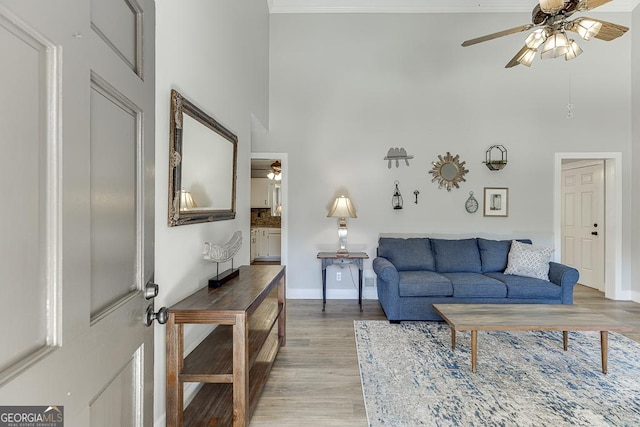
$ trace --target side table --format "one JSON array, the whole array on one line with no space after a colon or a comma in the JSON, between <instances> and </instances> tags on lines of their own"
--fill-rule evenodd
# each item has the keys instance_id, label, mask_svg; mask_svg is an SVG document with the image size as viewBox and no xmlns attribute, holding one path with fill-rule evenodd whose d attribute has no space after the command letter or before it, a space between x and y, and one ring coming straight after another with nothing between
<instances>
[{"instance_id":1,"label":"side table","mask_svg":"<svg viewBox=\"0 0 640 427\"><path fill-rule=\"evenodd\" d=\"M359 295L358 300L361 313L362 311L362 304L363 260L370 257L364 252L350 252L346 253L330 252L321 252L317 254L317 258L322 260L322 275L323 297L323 306L322 311L325 312L326 298L326 270L327 266L337 264L337 265L352 264L356 265L359 270L359 283L358 287Z\"/></svg>"}]
</instances>

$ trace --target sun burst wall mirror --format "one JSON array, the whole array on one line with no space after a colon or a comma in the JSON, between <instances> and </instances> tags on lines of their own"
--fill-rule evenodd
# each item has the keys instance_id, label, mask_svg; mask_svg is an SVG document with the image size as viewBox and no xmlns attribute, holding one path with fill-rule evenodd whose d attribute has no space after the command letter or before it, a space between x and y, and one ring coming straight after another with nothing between
<instances>
[{"instance_id":1,"label":"sun burst wall mirror","mask_svg":"<svg viewBox=\"0 0 640 427\"><path fill-rule=\"evenodd\" d=\"M433 168L428 172L433 175L432 182L436 182L440 189L445 188L448 192L454 187L459 189L459 183L466 181L464 175L469 172L464 166L466 162L464 161L460 162L459 155L452 156L450 152L448 152L443 156L438 154L438 161L432 162Z\"/></svg>"}]
</instances>

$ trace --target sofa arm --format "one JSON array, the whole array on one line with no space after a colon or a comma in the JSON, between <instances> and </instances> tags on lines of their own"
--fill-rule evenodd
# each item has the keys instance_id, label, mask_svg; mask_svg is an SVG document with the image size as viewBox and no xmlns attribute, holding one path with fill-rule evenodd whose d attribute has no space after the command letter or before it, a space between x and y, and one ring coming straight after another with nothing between
<instances>
[{"instance_id":1,"label":"sofa arm","mask_svg":"<svg viewBox=\"0 0 640 427\"><path fill-rule=\"evenodd\" d=\"M397 286L399 282L399 274L396 268L388 259L381 257L376 257L372 263L373 269L377 276L381 279L388 284Z\"/></svg>"},{"instance_id":2,"label":"sofa arm","mask_svg":"<svg viewBox=\"0 0 640 427\"><path fill-rule=\"evenodd\" d=\"M562 264L554 262L549 262L549 280L554 283L562 287L561 295L562 303L565 304L573 304L573 288L579 278L579 273L575 268Z\"/></svg>"}]
</instances>

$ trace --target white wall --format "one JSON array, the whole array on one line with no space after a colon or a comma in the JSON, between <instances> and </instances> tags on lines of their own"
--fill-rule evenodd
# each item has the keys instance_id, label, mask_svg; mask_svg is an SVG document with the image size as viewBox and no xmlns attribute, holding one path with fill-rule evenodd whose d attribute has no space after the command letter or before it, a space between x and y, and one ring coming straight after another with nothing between
<instances>
[{"instance_id":1,"label":"white wall","mask_svg":"<svg viewBox=\"0 0 640 427\"><path fill-rule=\"evenodd\" d=\"M632 14L632 28L631 32L632 44L631 54L632 62L632 136L632 147L633 151L632 160L634 166L632 178L631 199L632 197L632 213L631 230L632 240L631 263L633 269L631 280L632 297L634 301L640 302L640 223L637 218L640 218L640 73L640 31L640 7L636 7Z\"/></svg>"},{"instance_id":2,"label":"white wall","mask_svg":"<svg viewBox=\"0 0 640 427\"><path fill-rule=\"evenodd\" d=\"M269 18L266 1L246 0L199 0L181 1L157 0L156 125L156 281L160 286L160 293L155 302L157 308L172 305L205 284L215 272L215 264L204 261L200 255L204 241L226 242L236 230L242 230L245 243L235 260L235 265L247 264L249 260L249 226L250 162L252 119L268 124L268 92ZM176 89L239 136L236 220L168 228L167 223L167 198L169 130L170 89ZM155 425L164 425L165 403L165 333L164 327L156 327L155 346ZM190 328L184 347L192 346L200 330Z\"/></svg>"},{"instance_id":3,"label":"white wall","mask_svg":"<svg viewBox=\"0 0 640 427\"><path fill-rule=\"evenodd\" d=\"M569 63L561 59L541 61L538 57L531 69L521 66L511 69L502 68L521 47L526 34L514 35L466 48L459 47L463 40L530 22L529 14L286 14L271 16L270 95L270 130L268 141L254 142L253 151L289 152L289 244L288 293L290 297L320 296L321 280L317 251L335 248L337 222L325 217L332 199L342 193L349 195L357 208L358 218L348 220L350 250L365 249L373 259L379 233L421 233L446 236L529 237L539 244L553 245L553 176L555 152L622 152L623 162L623 227L631 231L631 37L627 35L612 42L578 40L585 53ZM445 192L431 182L431 162L447 151L460 156L470 171L460 189ZM484 218L481 212L469 215L463 206L471 190L482 204L483 187L509 187L509 218ZM501 143L508 149L509 165L501 172L490 172L482 163L487 147ZM408 166L389 169L383 158L390 147L403 147L415 157ZM405 208L396 212L390 207L394 180L399 180ZM625 232L623 277L630 278L630 233ZM602 19L629 26L630 14L597 14ZM567 118L567 104L573 104L573 118ZM413 190L420 190L418 205L414 203Z\"/></svg>"}]
</instances>

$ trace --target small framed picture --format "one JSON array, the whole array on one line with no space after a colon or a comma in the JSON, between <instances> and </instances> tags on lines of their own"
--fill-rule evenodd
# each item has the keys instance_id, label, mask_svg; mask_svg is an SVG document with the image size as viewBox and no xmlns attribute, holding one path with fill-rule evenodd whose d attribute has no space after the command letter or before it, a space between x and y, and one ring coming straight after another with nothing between
<instances>
[{"instance_id":1,"label":"small framed picture","mask_svg":"<svg viewBox=\"0 0 640 427\"><path fill-rule=\"evenodd\" d=\"M508 217L508 188L494 188L484 187L484 216L504 217Z\"/></svg>"}]
</instances>

